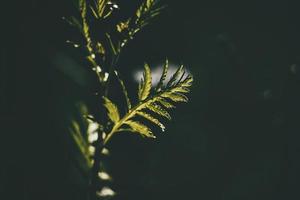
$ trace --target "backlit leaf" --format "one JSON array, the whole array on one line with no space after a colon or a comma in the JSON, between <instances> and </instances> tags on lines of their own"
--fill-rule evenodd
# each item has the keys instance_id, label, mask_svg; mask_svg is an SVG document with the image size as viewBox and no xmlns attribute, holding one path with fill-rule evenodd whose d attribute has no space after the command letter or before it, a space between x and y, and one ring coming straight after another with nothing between
<instances>
[{"instance_id":1,"label":"backlit leaf","mask_svg":"<svg viewBox=\"0 0 300 200\"><path fill-rule=\"evenodd\" d=\"M164 131L165 127L159 120L155 118L151 115L147 113L139 111L139 112L136 113L140 116L141 116L150 121L158 126Z\"/></svg>"},{"instance_id":2,"label":"backlit leaf","mask_svg":"<svg viewBox=\"0 0 300 200\"><path fill-rule=\"evenodd\" d=\"M137 132L143 135L144 136L152 138L156 138L155 137L152 132L150 128L149 128L143 124L140 124L142 123L135 121L129 120L124 123L129 126L130 126L130 127L132 131L133 132Z\"/></svg>"},{"instance_id":3,"label":"backlit leaf","mask_svg":"<svg viewBox=\"0 0 300 200\"><path fill-rule=\"evenodd\" d=\"M167 75L168 69L169 63L168 65L168 61L167 59L164 65L162 75L156 88L156 92L157 90L158 92L161 91L163 85Z\"/></svg>"},{"instance_id":4,"label":"backlit leaf","mask_svg":"<svg viewBox=\"0 0 300 200\"><path fill-rule=\"evenodd\" d=\"M108 111L108 116L112 122L117 123L120 119L120 117L119 112L117 106L108 99L109 98L104 97L104 105Z\"/></svg>"},{"instance_id":5,"label":"backlit leaf","mask_svg":"<svg viewBox=\"0 0 300 200\"><path fill-rule=\"evenodd\" d=\"M139 99L141 101L145 100L148 96L149 96L152 85L152 80L150 68L148 64L145 64L144 67L143 81L141 82L138 93Z\"/></svg>"},{"instance_id":6,"label":"backlit leaf","mask_svg":"<svg viewBox=\"0 0 300 200\"><path fill-rule=\"evenodd\" d=\"M155 103L151 103L147 105L146 108L157 114L170 120L171 120L171 116L170 115L167 111L157 104Z\"/></svg>"}]
</instances>

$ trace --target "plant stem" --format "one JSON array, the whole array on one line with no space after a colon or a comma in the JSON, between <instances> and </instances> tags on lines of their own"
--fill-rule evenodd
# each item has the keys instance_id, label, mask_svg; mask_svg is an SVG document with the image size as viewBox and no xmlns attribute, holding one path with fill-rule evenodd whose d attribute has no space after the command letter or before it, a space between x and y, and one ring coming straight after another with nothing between
<instances>
[{"instance_id":1,"label":"plant stem","mask_svg":"<svg viewBox=\"0 0 300 200\"><path fill-rule=\"evenodd\" d=\"M97 195L98 188L100 181L98 175L99 170L100 172L100 164L101 160L103 157L102 153L101 153L105 145L105 141L103 141L102 136L105 132L104 128L103 128L98 132L100 132L99 136L96 142L95 143L95 148L94 163L91 171L90 190L89 192L91 197L91 200L95 200L98 198ZM117 62L120 54L118 54L113 56L111 63L109 67L109 76L106 82L101 82L101 79L99 84L103 85L103 93L102 97L106 97L108 96L109 82L110 84L111 75L113 74L114 66ZM102 121L105 121L105 114L103 113L101 119L102 117ZM99 78L99 74L97 74L98 76Z\"/></svg>"}]
</instances>

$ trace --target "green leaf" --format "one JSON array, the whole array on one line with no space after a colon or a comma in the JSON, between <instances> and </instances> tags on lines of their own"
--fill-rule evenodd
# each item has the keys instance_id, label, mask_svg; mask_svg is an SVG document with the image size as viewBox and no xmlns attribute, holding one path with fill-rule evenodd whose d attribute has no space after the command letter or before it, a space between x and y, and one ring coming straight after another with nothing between
<instances>
[{"instance_id":1,"label":"green leaf","mask_svg":"<svg viewBox=\"0 0 300 200\"><path fill-rule=\"evenodd\" d=\"M146 3L146 7L149 9L152 4L154 1L155 0L147 0Z\"/></svg>"},{"instance_id":2,"label":"green leaf","mask_svg":"<svg viewBox=\"0 0 300 200\"><path fill-rule=\"evenodd\" d=\"M95 10L91 5L90 8L94 17L97 19L99 18L97 11L95 11Z\"/></svg>"},{"instance_id":3,"label":"green leaf","mask_svg":"<svg viewBox=\"0 0 300 200\"><path fill-rule=\"evenodd\" d=\"M120 119L120 116L117 106L108 99L109 98L103 97L104 99L104 105L108 111L108 116L111 121L116 124Z\"/></svg>"},{"instance_id":4,"label":"green leaf","mask_svg":"<svg viewBox=\"0 0 300 200\"><path fill-rule=\"evenodd\" d=\"M169 64L168 60L167 59L164 65L162 75L158 84L156 88L157 93L158 92L161 91L162 88L167 75Z\"/></svg>"},{"instance_id":5,"label":"green leaf","mask_svg":"<svg viewBox=\"0 0 300 200\"><path fill-rule=\"evenodd\" d=\"M167 85L167 87L169 87L174 86L174 85L179 78L183 71L183 66L182 64L172 76Z\"/></svg>"},{"instance_id":6,"label":"green leaf","mask_svg":"<svg viewBox=\"0 0 300 200\"><path fill-rule=\"evenodd\" d=\"M142 3L138 9L137 8L136 14L137 20L136 18L135 22L137 26L143 26L140 24L147 23L149 23L146 21L148 21L152 18L153 18L159 14L160 12L164 7L164 6L159 7L155 6L159 3L158 2L157 0L146 0L146 1Z\"/></svg>"},{"instance_id":7,"label":"green leaf","mask_svg":"<svg viewBox=\"0 0 300 200\"><path fill-rule=\"evenodd\" d=\"M172 93L189 93L190 91L190 89L186 87L181 87L183 86L179 87L176 87L170 91L174 92Z\"/></svg>"},{"instance_id":8,"label":"green leaf","mask_svg":"<svg viewBox=\"0 0 300 200\"><path fill-rule=\"evenodd\" d=\"M183 66L179 67L165 87L161 86L166 78L167 74L167 68L168 62L166 62L159 85L159 91L155 89L151 95L151 88L152 90L151 77L151 73L149 65L145 64L145 69L143 77L139 85L138 95L139 99L137 105L128 110L128 112L117 122L115 124L110 132L104 142L106 144L110 139L114 133L124 131L128 131L127 126L124 127L123 125L128 125L130 131L137 132L144 136L151 137L155 137L150 129L150 128L134 119L135 117L139 116L161 127L162 131L166 128L164 126L155 116L154 118L153 114L166 118L170 120L171 117L167 110L175 107L172 103L181 102L186 102L189 100L185 94L189 93L189 88L192 84L193 80L192 76L188 75L185 76ZM121 85L125 85L122 82Z\"/></svg>"},{"instance_id":9,"label":"green leaf","mask_svg":"<svg viewBox=\"0 0 300 200\"><path fill-rule=\"evenodd\" d=\"M191 86L193 82L193 77L191 76L187 76L180 84L181 87L183 87L187 88Z\"/></svg>"},{"instance_id":10,"label":"green leaf","mask_svg":"<svg viewBox=\"0 0 300 200\"><path fill-rule=\"evenodd\" d=\"M142 101L146 99L149 95L151 90L152 85L152 81L151 72L150 68L148 64L145 64L144 67L143 81L141 83L139 87L138 96L139 96L139 100Z\"/></svg>"},{"instance_id":11,"label":"green leaf","mask_svg":"<svg viewBox=\"0 0 300 200\"><path fill-rule=\"evenodd\" d=\"M138 115L143 117L148 120L160 127L162 130L163 132L165 129L165 127L160 121L149 114L144 112L138 111L137 113Z\"/></svg>"},{"instance_id":12,"label":"green leaf","mask_svg":"<svg viewBox=\"0 0 300 200\"><path fill-rule=\"evenodd\" d=\"M152 132L150 128L149 128L143 124L140 124L142 123L135 121L129 120L124 123L129 126L131 128L132 132L137 132L144 136L152 138L156 138L155 137Z\"/></svg>"},{"instance_id":13,"label":"green leaf","mask_svg":"<svg viewBox=\"0 0 300 200\"><path fill-rule=\"evenodd\" d=\"M139 85L138 94L138 101L136 105L131 104L125 84L116 72L116 75L126 100L127 108L125 115L121 117L117 106L109 99L103 96L104 106L107 110L108 119L114 124L112 126L102 127L106 129L112 127L104 139L104 145L108 142L114 133L127 130L137 132L146 137L155 137L149 127L134 119L139 116L157 125L164 131L164 125L160 122L158 117L163 117L171 120L171 117L167 110L176 107L172 104L176 102L188 102L186 94L190 92L189 88L192 84L193 78L189 75L185 77L183 66L179 67L168 82L166 80L169 64L167 59L166 61L159 82L155 88L152 88L152 77L150 68L148 64L144 64L144 72L143 77ZM143 2L137 10L134 16L130 17L125 21L117 22L114 28L114 32L105 32L103 40L98 41L96 37L94 38L92 23L89 22L100 21L105 21L111 14L116 6L109 0L94 0L90 1L84 0L79 0L79 7L81 20L68 20L69 23L79 28L85 40L85 46L88 51L87 59L97 74L101 84L105 85L103 81L106 65L110 65L114 68L121 50L143 27L149 24L150 20L157 16L164 7L158 6L159 0L143 0ZM114 33L121 36L122 37L115 37ZM110 72L113 72L113 68L111 68ZM91 16L95 19L90 20Z\"/></svg>"},{"instance_id":14,"label":"green leaf","mask_svg":"<svg viewBox=\"0 0 300 200\"><path fill-rule=\"evenodd\" d=\"M157 100L159 101L158 102L163 106L168 109L175 108L175 106L167 101L165 98L161 98Z\"/></svg>"},{"instance_id":15,"label":"green leaf","mask_svg":"<svg viewBox=\"0 0 300 200\"><path fill-rule=\"evenodd\" d=\"M115 71L116 76L121 86L122 90L123 93L126 100L128 112L130 110L132 106L131 105L131 104L128 94L127 90L123 81L120 77L117 71Z\"/></svg>"},{"instance_id":16,"label":"green leaf","mask_svg":"<svg viewBox=\"0 0 300 200\"><path fill-rule=\"evenodd\" d=\"M82 21L82 32L84 37L86 41L86 47L90 54L93 54L92 41L91 37L90 36L90 28L87 21L87 7L86 0L80 0L79 3L80 12Z\"/></svg>"},{"instance_id":17,"label":"green leaf","mask_svg":"<svg viewBox=\"0 0 300 200\"><path fill-rule=\"evenodd\" d=\"M157 104L155 103L151 103L146 106L146 107L153 112L170 120L171 120L171 116L170 115L167 111Z\"/></svg>"},{"instance_id":18,"label":"green leaf","mask_svg":"<svg viewBox=\"0 0 300 200\"><path fill-rule=\"evenodd\" d=\"M186 102L188 101L188 97L187 97L183 94L179 93L175 93L167 92L165 93L164 94L163 92L162 97L167 98L175 102Z\"/></svg>"},{"instance_id":19,"label":"green leaf","mask_svg":"<svg viewBox=\"0 0 300 200\"><path fill-rule=\"evenodd\" d=\"M98 16L101 18L103 18L105 14L104 14L106 7L106 6L108 2L108 0L98 0L97 3L96 8L97 6Z\"/></svg>"}]
</instances>

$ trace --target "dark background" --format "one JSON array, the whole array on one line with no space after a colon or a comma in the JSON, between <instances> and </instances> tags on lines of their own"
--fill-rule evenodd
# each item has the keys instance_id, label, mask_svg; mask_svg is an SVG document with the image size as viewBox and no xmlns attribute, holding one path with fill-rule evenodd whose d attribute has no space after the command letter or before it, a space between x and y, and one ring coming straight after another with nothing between
<instances>
[{"instance_id":1,"label":"dark background","mask_svg":"<svg viewBox=\"0 0 300 200\"><path fill-rule=\"evenodd\" d=\"M132 76L135 69L141 68L144 60L155 66L163 62L166 57L175 64L184 63L194 76L195 81L189 103L184 105L179 105L165 134L157 133L158 140L146 140L134 135L123 134L115 137L110 144L111 154L107 162L114 180L113 187L118 193L117 199L127 200L194 199L217 200L253 200L300 199L299 186L299 141L300 59L299 55L300 45L299 3L288 1L228 1L164 0L168 7L159 19L142 31L123 53L118 67L126 81L130 86L130 92L133 96L136 89ZM70 0L36 1L1 1L0 57L0 199L38 200L55 199L83 199L83 190L79 179L72 170L73 161L67 134L68 119L76 115L76 102L85 100L90 88L90 76L81 63L81 54L66 44L64 40L75 37L77 33L61 20L61 16L70 16L76 12L75 1ZM140 1L120 2L121 7L125 13L129 13L135 9Z\"/></svg>"}]
</instances>

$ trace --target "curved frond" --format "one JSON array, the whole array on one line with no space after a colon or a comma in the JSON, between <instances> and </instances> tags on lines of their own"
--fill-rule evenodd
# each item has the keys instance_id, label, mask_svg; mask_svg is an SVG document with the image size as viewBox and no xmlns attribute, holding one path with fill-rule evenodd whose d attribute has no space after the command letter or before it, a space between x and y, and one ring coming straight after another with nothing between
<instances>
[{"instance_id":1,"label":"curved frond","mask_svg":"<svg viewBox=\"0 0 300 200\"><path fill-rule=\"evenodd\" d=\"M183 70L183 66L182 64L172 76L168 83L167 84L167 88L173 86L182 74Z\"/></svg>"},{"instance_id":2,"label":"curved frond","mask_svg":"<svg viewBox=\"0 0 300 200\"><path fill-rule=\"evenodd\" d=\"M148 64L145 64L144 67L145 70L143 75L143 79L140 84L139 87L138 96L140 101L142 101L144 100L149 96L152 85L152 81L151 72L150 68Z\"/></svg>"},{"instance_id":3,"label":"curved frond","mask_svg":"<svg viewBox=\"0 0 300 200\"><path fill-rule=\"evenodd\" d=\"M138 115L149 121L159 126L163 130L165 129L164 125L153 115L156 115L170 120L171 117L167 110L176 107L172 104L179 102L187 102L189 98L185 95L190 92L190 88L192 84L193 80L192 75L185 75L184 71L183 66L180 66L167 83L165 87L162 87L164 81L167 74L167 67L168 63L167 60L160 81L159 87L155 87L157 88L151 92L152 87L151 82L151 73L149 65L145 64L145 69L143 77L139 86L138 94L139 100L138 104L133 107L118 121L115 124L110 132L104 140L104 143L107 143L114 133L123 131L128 130L128 126L130 127L129 131L137 132L144 136L153 138L153 134L149 127L141 123L135 119Z\"/></svg>"},{"instance_id":4,"label":"curved frond","mask_svg":"<svg viewBox=\"0 0 300 200\"><path fill-rule=\"evenodd\" d=\"M166 92L162 94L162 97L172 100L174 102L187 102L188 100L188 96L187 98L184 94L172 92Z\"/></svg>"},{"instance_id":5,"label":"curved frond","mask_svg":"<svg viewBox=\"0 0 300 200\"><path fill-rule=\"evenodd\" d=\"M162 130L163 131L165 130L165 126L157 119L155 118L151 115L145 112L139 111L138 110L137 115L141 116L146 119L150 121L160 127Z\"/></svg>"},{"instance_id":6,"label":"curved frond","mask_svg":"<svg viewBox=\"0 0 300 200\"><path fill-rule=\"evenodd\" d=\"M136 23L142 23L140 24L147 23L147 21L153 17L157 16L164 7L160 6L162 7L157 6L159 1L157 0L145 0L137 10L136 13L137 20L136 18Z\"/></svg>"},{"instance_id":7,"label":"curved frond","mask_svg":"<svg viewBox=\"0 0 300 200\"><path fill-rule=\"evenodd\" d=\"M152 132L150 128L149 128L143 124L142 124L139 122L131 120L129 120L124 123L124 124L128 125L131 129L129 129L133 132L135 132L139 133L144 136L148 137L155 138L155 137Z\"/></svg>"},{"instance_id":8,"label":"curved frond","mask_svg":"<svg viewBox=\"0 0 300 200\"><path fill-rule=\"evenodd\" d=\"M144 107L146 108L157 114L170 120L171 120L171 116L170 115L167 111L157 104L155 103L152 103L148 104Z\"/></svg>"},{"instance_id":9,"label":"curved frond","mask_svg":"<svg viewBox=\"0 0 300 200\"><path fill-rule=\"evenodd\" d=\"M104 99L104 105L108 111L108 116L111 121L116 124L120 119L119 111L118 110L117 106L108 99L109 98L103 97Z\"/></svg>"},{"instance_id":10,"label":"curved frond","mask_svg":"<svg viewBox=\"0 0 300 200\"><path fill-rule=\"evenodd\" d=\"M168 109L176 108L175 107L175 106L169 102L164 98L159 98L158 101L162 106Z\"/></svg>"},{"instance_id":11,"label":"curved frond","mask_svg":"<svg viewBox=\"0 0 300 200\"><path fill-rule=\"evenodd\" d=\"M158 92L162 90L162 87L166 78L168 70L169 64L167 58L166 61L164 65L162 75L156 88L157 93Z\"/></svg>"},{"instance_id":12,"label":"curved frond","mask_svg":"<svg viewBox=\"0 0 300 200\"><path fill-rule=\"evenodd\" d=\"M124 37L121 43L121 47L125 46L129 40L133 39L136 33L137 33L147 25L151 22L150 21L161 13L161 10L165 8L165 6L163 6L159 5L159 0L145 0L138 8L136 11L134 16L129 18L126 20L117 24L116 27L117 32L122 33L124 33Z\"/></svg>"}]
</instances>

